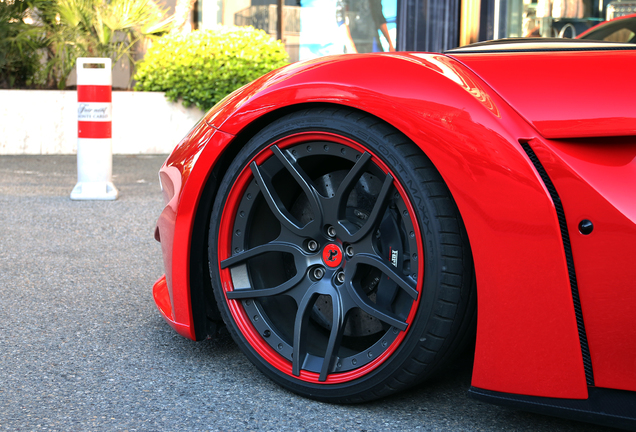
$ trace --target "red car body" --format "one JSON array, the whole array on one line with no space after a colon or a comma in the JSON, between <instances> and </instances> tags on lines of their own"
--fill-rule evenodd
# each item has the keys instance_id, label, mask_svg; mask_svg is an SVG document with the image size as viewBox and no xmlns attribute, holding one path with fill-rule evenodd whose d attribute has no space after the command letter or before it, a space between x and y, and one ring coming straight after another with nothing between
<instances>
[{"instance_id":1,"label":"red car body","mask_svg":"<svg viewBox=\"0 0 636 432\"><path fill-rule=\"evenodd\" d=\"M157 224L156 238L161 242L166 273L154 286L154 299L164 319L182 336L199 341L209 334L203 297L210 284L207 263L206 222L210 213L209 196L214 196L214 177L222 173L243 141L236 138L301 107L336 105L367 112L402 132L428 156L447 184L465 225L473 255L477 292L477 332L471 394L487 401L633 429L636 419L636 264L636 93L634 85L590 85L610 72L626 78L615 81L629 83L628 73L636 69L636 51L628 45L513 41L504 43L479 44L440 54L404 53L327 57L290 65L268 74L232 94L208 112L175 149L159 172L166 205Z\"/></svg>"}]
</instances>

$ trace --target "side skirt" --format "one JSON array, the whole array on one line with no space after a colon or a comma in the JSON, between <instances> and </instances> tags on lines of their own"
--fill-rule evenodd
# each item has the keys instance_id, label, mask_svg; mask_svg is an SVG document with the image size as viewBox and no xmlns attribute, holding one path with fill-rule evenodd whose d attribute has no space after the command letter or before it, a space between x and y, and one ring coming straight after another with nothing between
<instances>
[{"instance_id":1,"label":"side skirt","mask_svg":"<svg viewBox=\"0 0 636 432\"><path fill-rule=\"evenodd\" d=\"M494 404L557 417L628 430L636 431L636 392L592 387L588 388L588 399L562 399L503 393L471 387L468 392L470 396L476 399Z\"/></svg>"}]
</instances>

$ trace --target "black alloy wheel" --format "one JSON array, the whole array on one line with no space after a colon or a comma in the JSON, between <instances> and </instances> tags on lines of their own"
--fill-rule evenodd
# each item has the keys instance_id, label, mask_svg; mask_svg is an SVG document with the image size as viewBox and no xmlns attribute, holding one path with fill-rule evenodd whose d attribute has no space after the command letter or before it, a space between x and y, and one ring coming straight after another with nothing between
<instances>
[{"instance_id":1,"label":"black alloy wheel","mask_svg":"<svg viewBox=\"0 0 636 432\"><path fill-rule=\"evenodd\" d=\"M279 119L255 135L235 158L221 184L212 212L209 245L210 271L217 301L231 335L253 363L274 381L299 394L321 400L347 402L371 400L410 386L433 374L459 349L474 321L475 304L470 250L458 211L442 179L425 155L401 133L375 118L359 112L332 108L305 110Z\"/></svg>"}]
</instances>

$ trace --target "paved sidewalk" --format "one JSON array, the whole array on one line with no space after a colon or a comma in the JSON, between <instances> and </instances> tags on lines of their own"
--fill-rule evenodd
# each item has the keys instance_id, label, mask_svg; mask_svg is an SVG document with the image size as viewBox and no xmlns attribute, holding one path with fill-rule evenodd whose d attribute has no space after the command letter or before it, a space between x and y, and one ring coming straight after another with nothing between
<instances>
[{"instance_id":1,"label":"paved sidewalk","mask_svg":"<svg viewBox=\"0 0 636 432\"><path fill-rule=\"evenodd\" d=\"M256 371L228 337L196 343L178 336L161 318L154 305L151 293L152 283L163 274L160 245L153 240L154 224L162 208L157 172L165 156L115 156L113 163L114 181L121 198L111 202L79 202L68 199L76 180L76 160L74 156L1 156L0 161L0 430L120 431L285 430L407 431L412 430L451 431L594 431L607 429L491 406L468 398L465 393L470 383L470 358L439 379L418 389L366 405L340 406L314 402L294 395L278 387Z\"/></svg>"}]
</instances>

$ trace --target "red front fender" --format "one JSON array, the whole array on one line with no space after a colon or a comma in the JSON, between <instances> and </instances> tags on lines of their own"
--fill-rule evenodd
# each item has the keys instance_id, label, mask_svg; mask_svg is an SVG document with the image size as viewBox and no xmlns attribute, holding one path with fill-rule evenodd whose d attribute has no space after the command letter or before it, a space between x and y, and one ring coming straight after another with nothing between
<instances>
[{"instance_id":1,"label":"red front fender","mask_svg":"<svg viewBox=\"0 0 636 432\"><path fill-rule=\"evenodd\" d=\"M519 143L520 139L542 138L516 112L477 76L452 58L433 54L385 54L326 58L289 66L269 74L233 94L209 112L202 123L177 147L163 168L176 167L182 175L179 204L173 226L174 234L170 265L174 321L180 324L181 334L194 338L189 286L190 238L200 195L212 168L237 135L245 133L250 125L280 110L303 104L336 104L366 111L394 126L415 142L435 164L453 194L467 229L474 257L478 291L478 333L472 386L496 391L550 397L587 398L587 391L580 344L562 241L554 206L546 189Z\"/></svg>"}]
</instances>

